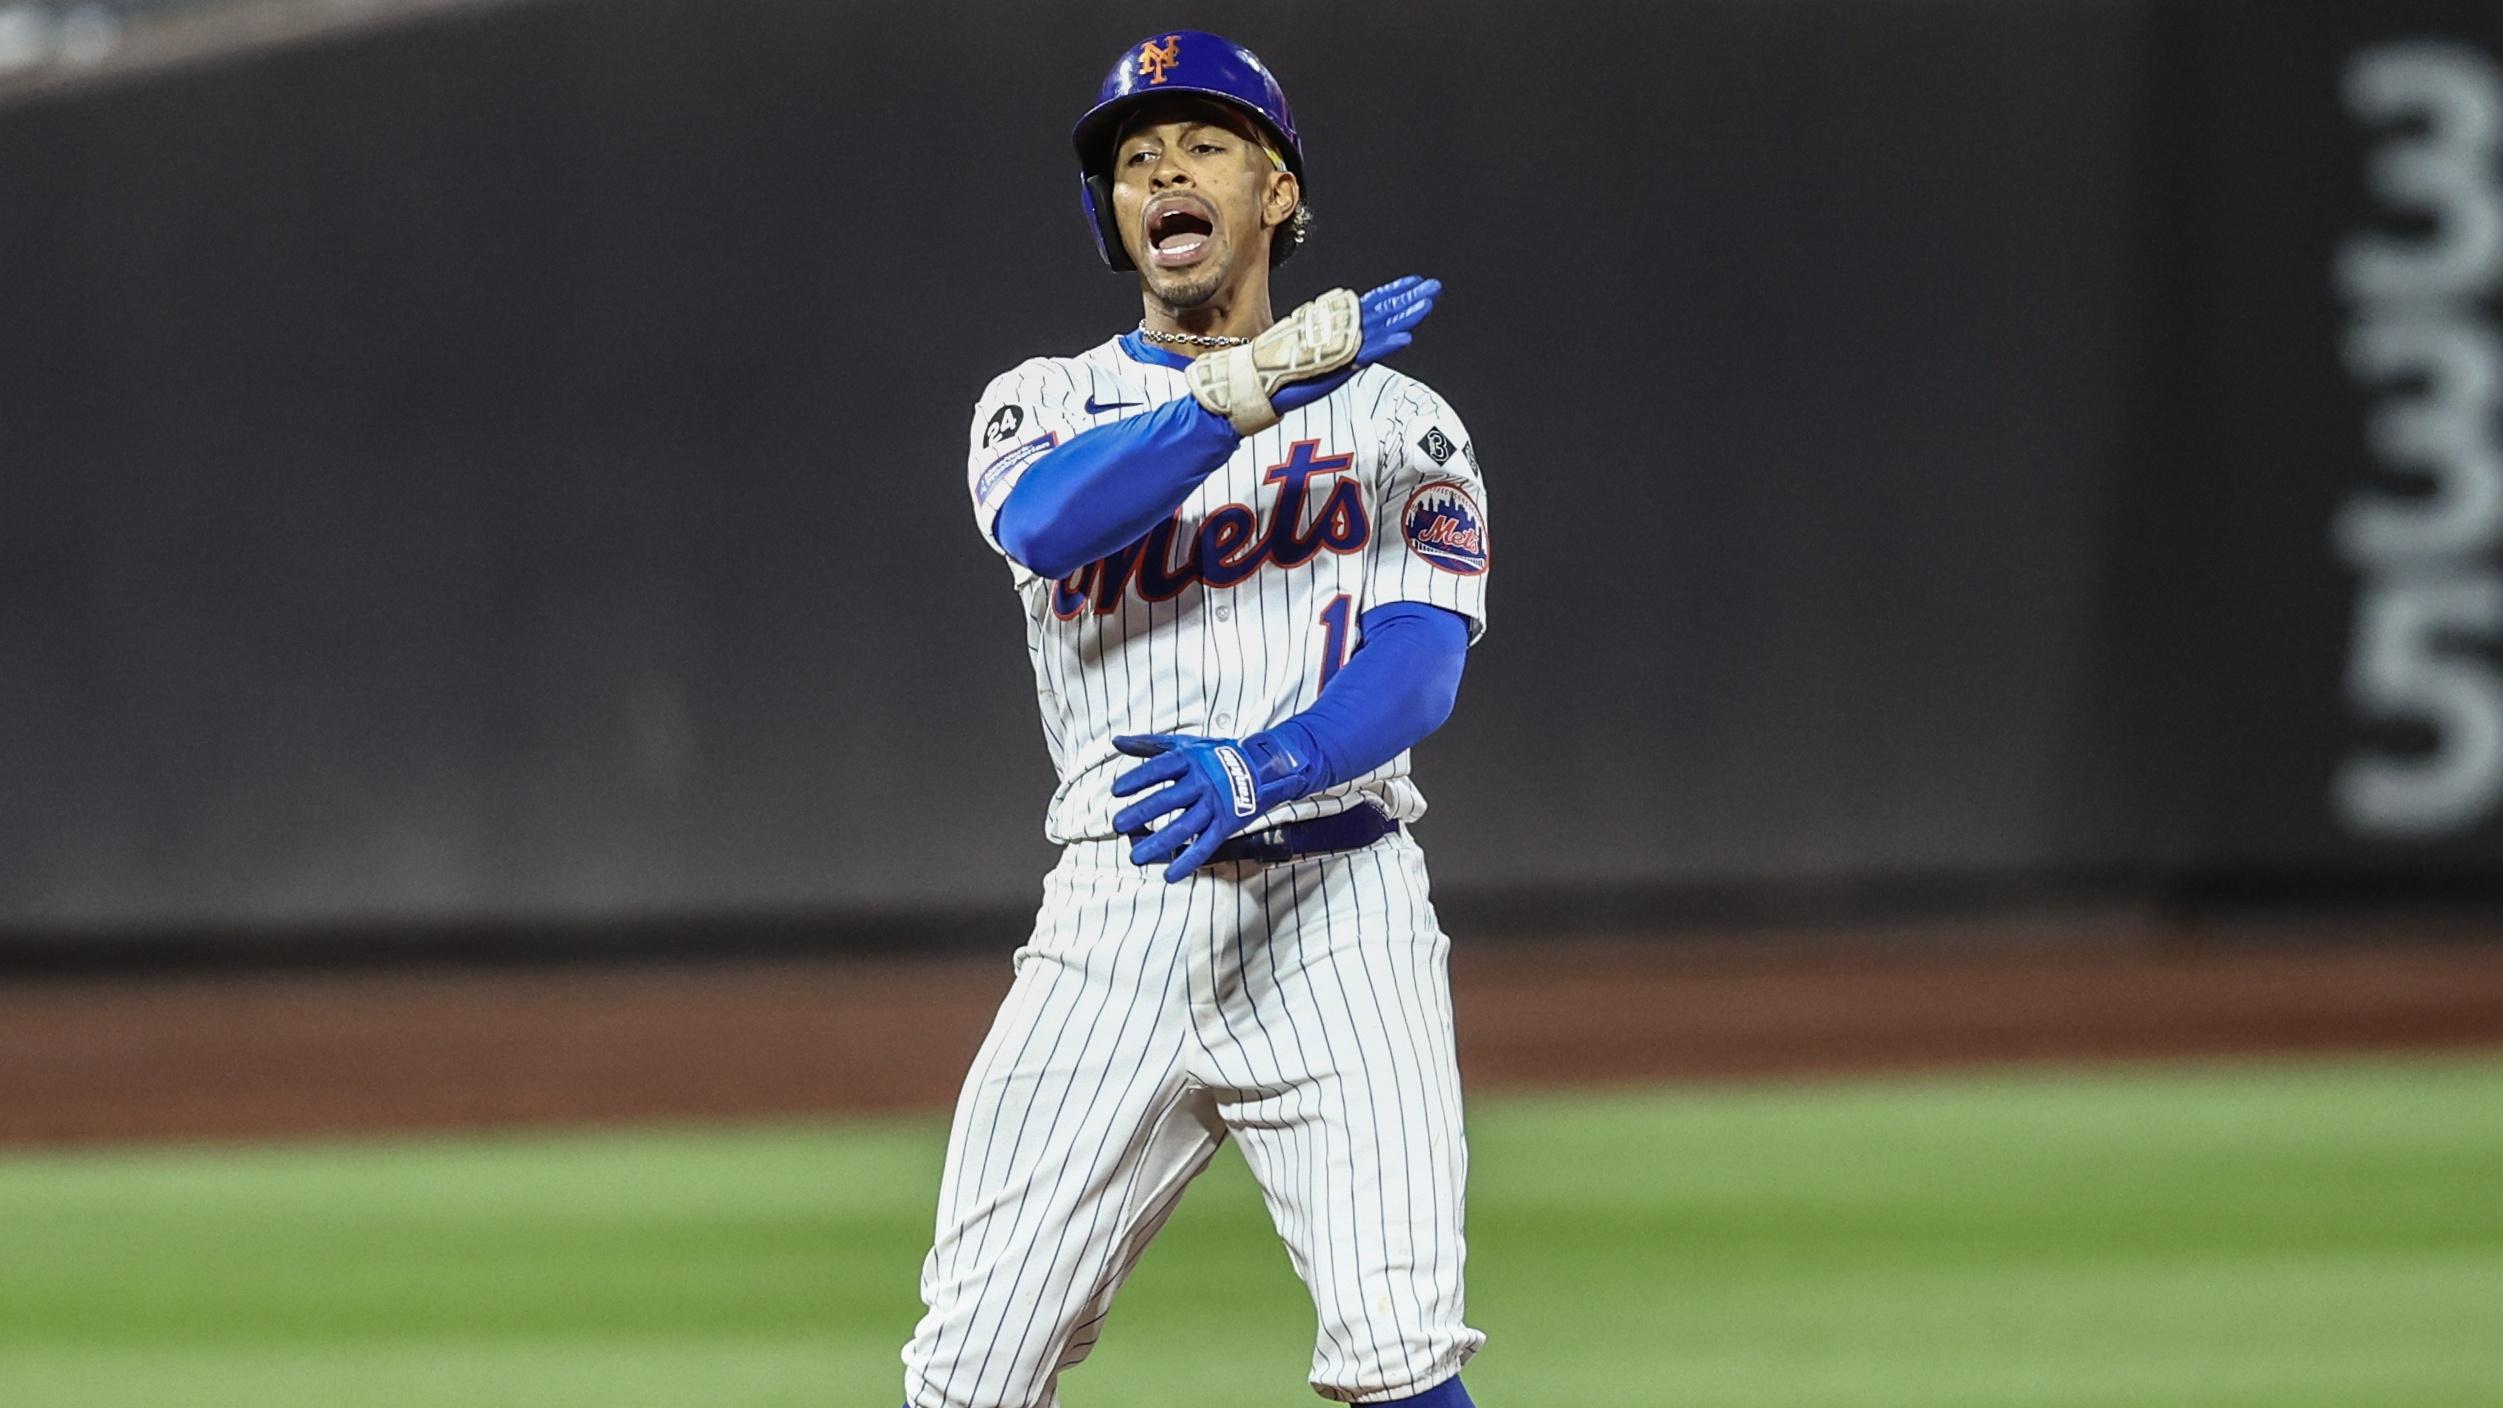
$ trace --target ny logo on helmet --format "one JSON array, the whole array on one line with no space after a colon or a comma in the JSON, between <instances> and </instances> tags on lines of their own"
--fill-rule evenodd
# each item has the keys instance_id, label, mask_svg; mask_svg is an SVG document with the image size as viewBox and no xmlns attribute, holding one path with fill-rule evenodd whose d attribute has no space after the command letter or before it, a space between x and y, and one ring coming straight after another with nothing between
<instances>
[{"instance_id":1,"label":"ny logo on helmet","mask_svg":"<svg viewBox=\"0 0 2503 1408\"><path fill-rule=\"evenodd\" d=\"M1161 45L1150 42L1142 44L1139 56L1139 72L1148 77L1150 85L1161 84L1167 80L1167 70L1178 61L1179 35L1167 35Z\"/></svg>"}]
</instances>

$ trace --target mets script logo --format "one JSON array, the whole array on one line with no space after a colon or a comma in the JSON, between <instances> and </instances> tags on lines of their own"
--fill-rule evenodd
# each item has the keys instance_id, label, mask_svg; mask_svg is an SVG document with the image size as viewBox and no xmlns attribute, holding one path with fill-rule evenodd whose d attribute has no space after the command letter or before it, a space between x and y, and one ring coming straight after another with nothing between
<instances>
[{"instance_id":1,"label":"mets script logo","mask_svg":"<svg viewBox=\"0 0 2503 1408\"><path fill-rule=\"evenodd\" d=\"M1146 77L1152 86L1166 82L1168 69L1178 62L1178 35L1168 35L1160 46L1152 42L1142 44L1139 56L1139 72Z\"/></svg>"},{"instance_id":2,"label":"mets script logo","mask_svg":"<svg viewBox=\"0 0 2503 1408\"><path fill-rule=\"evenodd\" d=\"M1403 532L1412 550L1433 567L1459 576L1481 575L1488 566L1488 551L1482 515L1461 484L1445 482L1427 486L1411 497L1403 515Z\"/></svg>"},{"instance_id":3,"label":"mets script logo","mask_svg":"<svg viewBox=\"0 0 2503 1408\"><path fill-rule=\"evenodd\" d=\"M1228 503L1192 523L1179 511L1152 529L1140 540L1054 583L1050 607L1061 620L1074 620L1090 610L1103 617L1120 611L1129 592L1148 603L1170 601L1195 585L1224 590L1246 582L1265 566L1298 569L1325 552L1346 555L1362 551L1372 532L1360 483L1353 477L1354 455L1321 455L1317 439L1294 443L1286 460L1266 470L1263 481L1277 490L1265 515L1251 504Z\"/></svg>"}]
</instances>

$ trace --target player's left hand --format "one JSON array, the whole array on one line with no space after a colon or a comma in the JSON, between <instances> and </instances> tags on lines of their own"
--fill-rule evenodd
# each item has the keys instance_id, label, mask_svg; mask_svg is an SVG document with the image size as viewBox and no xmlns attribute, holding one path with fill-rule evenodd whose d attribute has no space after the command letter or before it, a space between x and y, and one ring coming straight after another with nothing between
<instances>
[{"instance_id":1,"label":"player's left hand","mask_svg":"<svg viewBox=\"0 0 2503 1408\"><path fill-rule=\"evenodd\" d=\"M1300 795L1301 781L1310 775L1310 765L1281 740L1266 732L1241 740L1170 734L1116 736L1112 741L1122 753L1148 760L1115 778L1110 789L1115 797L1129 797L1166 784L1114 816L1115 831L1134 838L1130 858L1142 867L1170 860L1162 876L1169 884L1178 882L1207 862L1217 849L1265 810ZM1152 831L1147 828L1160 817L1172 818Z\"/></svg>"}]
</instances>

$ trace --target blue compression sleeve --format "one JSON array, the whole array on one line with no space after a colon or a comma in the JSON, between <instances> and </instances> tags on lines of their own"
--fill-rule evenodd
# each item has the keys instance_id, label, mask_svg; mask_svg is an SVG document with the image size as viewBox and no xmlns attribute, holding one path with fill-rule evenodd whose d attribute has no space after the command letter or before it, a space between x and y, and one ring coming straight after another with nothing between
<instances>
[{"instance_id":1,"label":"blue compression sleeve","mask_svg":"<svg viewBox=\"0 0 2503 1408\"><path fill-rule=\"evenodd\" d=\"M1229 458L1241 440L1229 423L1184 395L1157 408L1084 431L1038 458L1004 500L994 521L995 538L1013 559L1044 578L1058 578L1135 542L1173 513L1202 481Z\"/></svg>"},{"instance_id":2,"label":"blue compression sleeve","mask_svg":"<svg viewBox=\"0 0 2503 1408\"><path fill-rule=\"evenodd\" d=\"M1448 718L1456 699L1469 639L1468 619L1454 612L1424 603L1394 602L1367 611L1361 616L1362 643L1310 707L1267 731L1299 765L1292 779L1264 778L1260 791L1266 800L1277 783L1278 800L1313 794L1374 769L1428 736ZM1279 753L1247 739L1245 744L1265 769Z\"/></svg>"}]
</instances>

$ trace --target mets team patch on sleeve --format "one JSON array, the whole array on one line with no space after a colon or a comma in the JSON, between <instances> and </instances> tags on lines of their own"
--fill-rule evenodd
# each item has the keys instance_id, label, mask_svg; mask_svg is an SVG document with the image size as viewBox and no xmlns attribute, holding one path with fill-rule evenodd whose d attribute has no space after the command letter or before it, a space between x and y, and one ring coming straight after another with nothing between
<instances>
[{"instance_id":1,"label":"mets team patch on sleeve","mask_svg":"<svg viewBox=\"0 0 2503 1408\"><path fill-rule=\"evenodd\" d=\"M1441 482L1424 487L1411 497L1402 515L1403 531L1410 549L1431 566L1454 575L1471 576L1483 573L1488 566L1488 551L1482 513L1462 485L1452 482Z\"/></svg>"}]
</instances>

